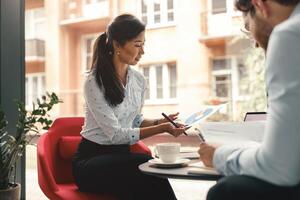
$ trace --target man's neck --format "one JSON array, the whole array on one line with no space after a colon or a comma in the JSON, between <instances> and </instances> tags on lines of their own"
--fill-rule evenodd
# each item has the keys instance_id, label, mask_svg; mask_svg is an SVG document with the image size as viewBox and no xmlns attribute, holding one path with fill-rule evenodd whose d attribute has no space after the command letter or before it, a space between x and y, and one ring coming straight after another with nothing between
<instances>
[{"instance_id":1,"label":"man's neck","mask_svg":"<svg viewBox=\"0 0 300 200\"><path fill-rule=\"evenodd\" d=\"M283 22L288 19L296 7L297 6L284 6L277 3L273 3L272 8L273 6L273 18L271 20L272 25L275 26Z\"/></svg>"}]
</instances>

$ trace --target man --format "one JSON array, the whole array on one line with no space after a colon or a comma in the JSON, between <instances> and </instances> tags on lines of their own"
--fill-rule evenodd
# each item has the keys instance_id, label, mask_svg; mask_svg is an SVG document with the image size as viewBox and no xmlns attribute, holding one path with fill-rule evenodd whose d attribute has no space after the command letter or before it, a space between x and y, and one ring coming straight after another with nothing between
<instances>
[{"instance_id":1,"label":"man","mask_svg":"<svg viewBox=\"0 0 300 200\"><path fill-rule=\"evenodd\" d=\"M256 147L247 147L221 146L217 147L207 143L201 143L199 151L201 159L206 166L213 166L221 173L227 176L219 181L215 186L211 188L207 196L208 200L228 199L233 200L281 199L285 200L292 199L300 199L300 156L298 152L300 151L300 125L299 121L300 117L300 0L235 0L235 5L237 9L243 12L245 27L251 34L258 45L266 50L266 78L268 97L268 114L266 128L264 138L262 144Z\"/></svg>"}]
</instances>

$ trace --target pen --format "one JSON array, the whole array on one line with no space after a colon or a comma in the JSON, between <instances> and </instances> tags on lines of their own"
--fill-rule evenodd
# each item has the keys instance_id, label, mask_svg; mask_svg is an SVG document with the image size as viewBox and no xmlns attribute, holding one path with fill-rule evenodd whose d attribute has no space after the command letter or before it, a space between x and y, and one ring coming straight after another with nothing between
<instances>
[{"instance_id":1,"label":"pen","mask_svg":"<svg viewBox=\"0 0 300 200\"><path fill-rule=\"evenodd\" d=\"M171 123L177 128L179 128L177 124L173 121L164 113L161 114L166 118L164 119L166 119ZM184 131L183 133L186 135L188 134Z\"/></svg>"},{"instance_id":2,"label":"pen","mask_svg":"<svg viewBox=\"0 0 300 200\"><path fill-rule=\"evenodd\" d=\"M202 136L201 130L200 130L197 128L194 129L198 131L198 134L200 138L204 143L205 141L203 134Z\"/></svg>"}]
</instances>

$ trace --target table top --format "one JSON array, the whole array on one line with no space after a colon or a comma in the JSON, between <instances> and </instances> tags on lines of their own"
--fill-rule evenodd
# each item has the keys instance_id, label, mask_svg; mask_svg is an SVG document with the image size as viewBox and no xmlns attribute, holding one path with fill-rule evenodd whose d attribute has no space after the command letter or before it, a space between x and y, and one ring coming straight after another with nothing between
<instances>
[{"instance_id":1,"label":"table top","mask_svg":"<svg viewBox=\"0 0 300 200\"><path fill-rule=\"evenodd\" d=\"M217 180L223 177L221 176L223 175L215 174L204 173L198 174L200 173L195 174L190 172L191 169L196 168L195 164L200 162L199 159L192 159L188 164L177 168L159 168L154 164L147 162L140 165L139 164L139 169L144 173L150 175L152 175L165 178L186 179L199 180Z\"/></svg>"}]
</instances>

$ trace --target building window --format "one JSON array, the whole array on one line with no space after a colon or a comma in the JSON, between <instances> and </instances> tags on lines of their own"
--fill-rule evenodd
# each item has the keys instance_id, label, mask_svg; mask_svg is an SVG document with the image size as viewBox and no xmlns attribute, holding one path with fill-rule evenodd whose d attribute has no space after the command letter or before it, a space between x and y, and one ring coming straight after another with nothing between
<instances>
[{"instance_id":1,"label":"building window","mask_svg":"<svg viewBox=\"0 0 300 200\"><path fill-rule=\"evenodd\" d=\"M225 13L227 12L226 1L227 0L212 0L212 14L216 14Z\"/></svg>"},{"instance_id":2,"label":"building window","mask_svg":"<svg viewBox=\"0 0 300 200\"><path fill-rule=\"evenodd\" d=\"M173 23L175 19L174 18L174 0L160 0L162 1L154 0L141 0L141 18L144 23L149 27L154 27L160 25L168 25Z\"/></svg>"},{"instance_id":3,"label":"building window","mask_svg":"<svg viewBox=\"0 0 300 200\"><path fill-rule=\"evenodd\" d=\"M218 75L214 76L215 86L215 90L217 98L218 97L225 98L229 98L231 94L231 75L227 74L228 75L224 74L225 75Z\"/></svg>"},{"instance_id":4,"label":"building window","mask_svg":"<svg viewBox=\"0 0 300 200\"><path fill-rule=\"evenodd\" d=\"M213 87L213 91L214 91L216 97L217 97L236 100L247 95L247 87L243 82L244 79L248 76L247 71L244 64L242 59L238 59L238 58L233 57L231 58L219 58L213 59L212 64Z\"/></svg>"},{"instance_id":5,"label":"building window","mask_svg":"<svg viewBox=\"0 0 300 200\"><path fill-rule=\"evenodd\" d=\"M32 104L33 102L36 103L37 98L41 98L44 94L45 96L45 74L41 73L33 73L29 74L26 74L25 80L26 98L25 100L27 109L32 109Z\"/></svg>"},{"instance_id":6,"label":"building window","mask_svg":"<svg viewBox=\"0 0 300 200\"><path fill-rule=\"evenodd\" d=\"M177 79L176 64L172 63L168 64L160 64L156 65L144 66L142 67L142 71L146 79L148 87L148 89L145 94L146 103L168 103L168 100L175 99L177 98Z\"/></svg>"},{"instance_id":7,"label":"building window","mask_svg":"<svg viewBox=\"0 0 300 200\"><path fill-rule=\"evenodd\" d=\"M213 85L213 90L215 94L216 97L224 98L229 99L231 98L231 90L232 86L231 81L231 60L227 58L223 58L221 59L213 59L212 64Z\"/></svg>"},{"instance_id":8,"label":"building window","mask_svg":"<svg viewBox=\"0 0 300 200\"><path fill-rule=\"evenodd\" d=\"M83 36L82 49L82 68L83 74L91 69L92 61L93 49L94 43L97 37L97 35L86 35L88 36Z\"/></svg>"},{"instance_id":9,"label":"building window","mask_svg":"<svg viewBox=\"0 0 300 200\"><path fill-rule=\"evenodd\" d=\"M43 8L37 8L39 9L34 9L26 10L25 15L25 38L28 39L44 39L46 31L45 30L46 27L45 26L46 21L45 18L45 9Z\"/></svg>"}]
</instances>

